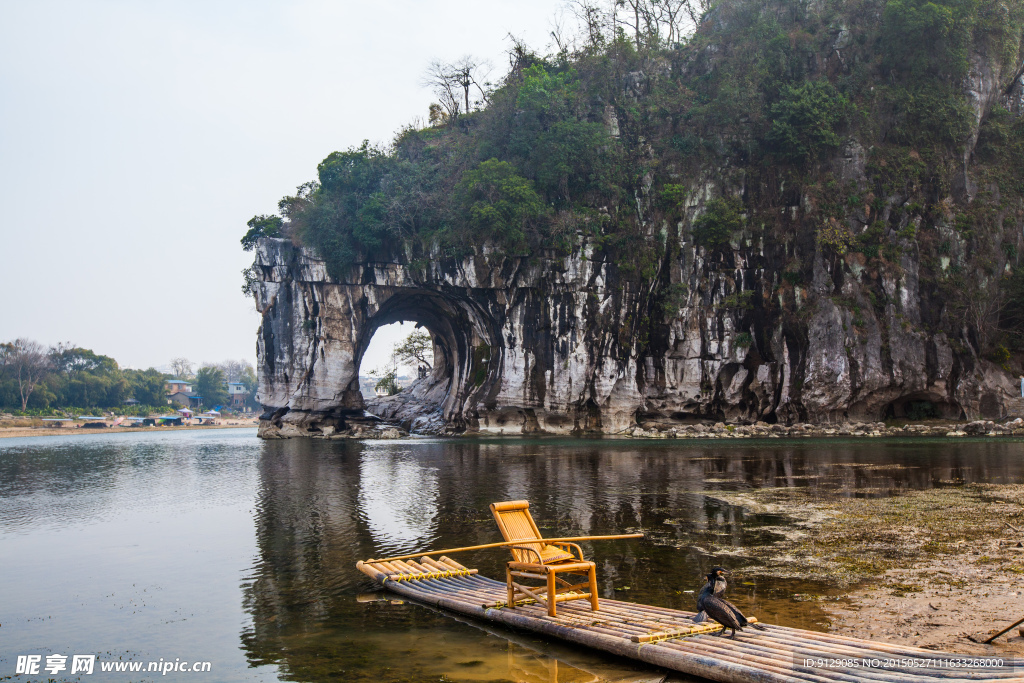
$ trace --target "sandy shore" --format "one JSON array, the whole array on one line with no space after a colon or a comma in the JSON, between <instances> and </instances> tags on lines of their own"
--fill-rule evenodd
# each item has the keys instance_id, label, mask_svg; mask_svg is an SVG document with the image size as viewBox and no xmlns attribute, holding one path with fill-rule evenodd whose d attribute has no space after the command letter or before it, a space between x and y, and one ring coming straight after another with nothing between
<instances>
[{"instance_id":1,"label":"sandy shore","mask_svg":"<svg viewBox=\"0 0 1024 683\"><path fill-rule=\"evenodd\" d=\"M169 426L139 427L83 428L79 427L54 428L40 427L19 427L5 428L0 425L0 439L7 438L45 436L73 436L106 435L114 433L147 433L159 431L207 430L230 429L256 429L257 425L253 422L234 424Z\"/></svg>"},{"instance_id":2,"label":"sandy shore","mask_svg":"<svg viewBox=\"0 0 1024 683\"><path fill-rule=\"evenodd\" d=\"M874 640L966 654L981 655L1024 656L1024 639L1016 627L989 645L982 644L987 636L1001 630L1024 616L1024 588L1016 568L1011 574L999 566L948 558L929 562L886 577L885 581L913 581L919 584L913 592L906 593L883 586L858 590L853 593L847 606L828 608L834 618L832 630L837 633ZM1019 547L1013 555L1019 560L1024 554Z\"/></svg>"},{"instance_id":3,"label":"sandy shore","mask_svg":"<svg viewBox=\"0 0 1024 683\"><path fill-rule=\"evenodd\" d=\"M1024 485L952 484L938 488L904 492L881 498L838 498L825 491L802 489L762 489L737 493L716 492L712 495L756 512L785 515L794 523L778 527L776 540L768 545L743 548L741 553L762 563L743 571L765 576L816 580L832 587L828 596L801 595L800 600L816 600L831 617L831 631L844 635L965 654L1024 657L1024 639L1016 628L989 646L979 642L1024 616Z\"/></svg>"}]
</instances>

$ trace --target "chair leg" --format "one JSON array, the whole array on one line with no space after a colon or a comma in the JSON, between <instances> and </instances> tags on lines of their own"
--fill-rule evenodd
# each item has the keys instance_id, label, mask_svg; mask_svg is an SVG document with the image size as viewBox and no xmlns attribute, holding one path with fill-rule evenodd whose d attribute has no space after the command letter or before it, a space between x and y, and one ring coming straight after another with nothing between
<instances>
[{"instance_id":1,"label":"chair leg","mask_svg":"<svg viewBox=\"0 0 1024 683\"><path fill-rule=\"evenodd\" d=\"M514 595L515 591L513 582L512 571L510 567L506 566L507 592L507 605L510 609L515 607L515 599Z\"/></svg>"},{"instance_id":2,"label":"chair leg","mask_svg":"<svg viewBox=\"0 0 1024 683\"><path fill-rule=\"evenodd\" d=\"M554 617L556 616L556 575L554 571L549 570L547 576L548 602L548 612L549 616Z\"/></svg>"},{"instance_id":3,"label":"chair leg","mask_svg":"<svg viewBox=\"0 0 1024 683\"><path fill-rule=\"evenodd\" d=\"M589 579L589 589L591 594L590 601L593 611L599 611L598 594L596 575L596 567L592 564L588 571Z\"/></svg>"}]
</instances>

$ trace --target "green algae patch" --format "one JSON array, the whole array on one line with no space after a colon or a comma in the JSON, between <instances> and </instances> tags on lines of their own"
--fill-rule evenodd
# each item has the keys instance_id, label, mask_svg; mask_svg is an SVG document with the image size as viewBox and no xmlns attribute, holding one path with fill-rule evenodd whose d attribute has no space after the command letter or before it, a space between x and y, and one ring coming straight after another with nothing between
<instances>
[{"instance_id":1,"label":"green algae patch","mask_svg":"<svg viewBox=\"0 0 1024 683\"><path fill-rule=\"evenodd\" d=\"M713 492L716 498L759 514L782 515L792 521L787 532L774 535L768 544L744 547L744 552L762 566L746 570L773 576L825 581L840 588L883 577L894 596L912 592L920 586L887 575L925 563L950 561L984 564L991 568L1013 572L1023 560L1021 550L1014 551L1008 540L1024 535L1013 530L1024 526L1024 485L945 485L927 490L908 491L885 497L842 497L836 490L797 488L764 488L737 493ZM955 577L935 574L928 579L933 582L956 581Z\"/></svg>"}]
</instances>

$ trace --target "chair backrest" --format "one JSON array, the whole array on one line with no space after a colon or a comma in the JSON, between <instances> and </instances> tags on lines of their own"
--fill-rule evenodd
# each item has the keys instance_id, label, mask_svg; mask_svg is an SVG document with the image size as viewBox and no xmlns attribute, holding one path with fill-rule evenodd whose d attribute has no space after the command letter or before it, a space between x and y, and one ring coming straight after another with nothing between
<instances>
[{"instance_id":1,"label":"chair backrest","mask_svg":"<svg viewBox=\"0 0 1024 683\"><path fill-rule=\"evenodd\" d=\"M506 541L525 541L522 545L533 548L539 553L546 548L542 542L528 543L532 540L540 541L542 537L529 511L529 502L524 500L493 503L489 506L500 531ZM516 561L533 563L537 561L537 556L530 552L514 549L509 549Z\"/></svg>"}]
</instances>

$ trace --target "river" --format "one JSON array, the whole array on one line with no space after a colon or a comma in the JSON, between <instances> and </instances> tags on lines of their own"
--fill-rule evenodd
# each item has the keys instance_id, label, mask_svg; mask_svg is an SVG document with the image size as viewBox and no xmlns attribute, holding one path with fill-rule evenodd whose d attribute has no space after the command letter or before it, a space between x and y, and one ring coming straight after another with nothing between
<instances>
[{"instance_id":1,"label":"river","mask_svg":"<svg viewBox=\"0 0 1024 683\"><path fill-rule=\"evenodd\" d=\"M97 654L95 674L82 676L63 670L39 680L127 680L462 681L658 681L663 673L612 657L448 617L427 608L390 599L354 567L357 560L430 548L462 546L501 540L487 507L492 501L526 499L545 535L560 536L645 530L647 539L585 544L586 554L597 558L601 596L690 610L704 570L718 562L734 572L730 595L741 608L765 621L819 630L828 629L828 616L817 603L794 599L795 594L835 592L830 586L744 577L743 545L761 541L787 520L753 514L715 497L715 492L770 487L817 487L840 497L886 496L948 482L1021 483L1024 479L1021 440L782 440L664 441L537 439L419 439L373 442L298 440L262 442L251 429L8 439L0 444L0 681L14 674L18 655L68 655ZM210 662L209 674L101 673L100 662ZM494 578L503 576L503 550L463 554L459 560Z\"/></svg>"}]
</instances>

